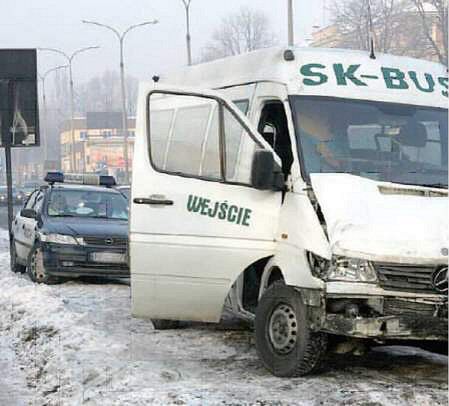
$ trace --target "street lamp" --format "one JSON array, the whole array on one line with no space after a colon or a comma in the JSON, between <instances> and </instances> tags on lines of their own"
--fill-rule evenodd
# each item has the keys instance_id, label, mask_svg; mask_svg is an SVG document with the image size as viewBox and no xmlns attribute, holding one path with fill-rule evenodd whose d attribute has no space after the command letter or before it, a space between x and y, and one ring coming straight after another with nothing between
<instances>
[{"instance_id":1,"label":"street lamp","mask_svg":"<svg viewBox=\"0 0 449 406\"><path fill-rule=\"evenodd\" d=\"M293 0L288 0L288 46L293 48L294 44L294 17L293 4Z\"/></svg>"},{"instance_id":2,"label":"street lamp","mask_svg":"<svg viewBox=\"0 0 449 406\"><path fill-rule=\"evenodd\" d=\"M38 76L41 81L42 85L43 108L44 125L45 137L42 139L45 140L44 145L44 163L47 161L48 157L47 145L48 129L47 111L46 94L46 87L45 83L48 75L54 72L59 70L68 68L68 65L60 65L62 66L57 66L46 71L42 74L38 73Z\"/></svg>"},{"instance_id":3,"label":"street lamp","mask_svg":"<svg viewBox=\"0 0 449 406\"><path fill-rule=\"evenodd\" d=\"M72 151L71 158L71 171L77 171L76 159L75 154L75 147L74 124L74 94L73 71L72 65L74 57L80 54L87 51L100 48L98 46L94 46L90 47L81 48L75 51L70 55L58 49L52 48L37 48L41 51L47 51L57 53L64 57L67 61L69 70L70 90L70 112L71 118L70 123ZM83 163L83 168L85 168L85 163Z\"/></svg>"},{"instance_id":4,"label":"street lamp","mask_svg":"<svg viewBox=\"0 0 449 406\"><path fill-rule=\"evenodd\" d=\"M126 95L125 75L124 54L124 40L129 32L137 28L149 25L157 24L158 20L147 21L138 24L132 25L122 32L120 32L115 28L111 26L97 22L85 20L83 20L82 23L94 25L108 29L114 33L119 41L120 47L120 68L122 108L122 130L124 141L125 176L127 184L130 182L129 169L128 142L128 127Z\"/></svg>"},{"instance_id":5,"label":"street lamp","mask_svg":"<svg viewBox=\"0 0 449 406\"><path fill-rule=\"evenodd\" d=\"M186 36L187 54L188 66L192 65L192 56L191 45L190 24L190 9L191 1L193 0L182 0L183 3L185 7L186 15Z\"/></svg>"}]
</instances>

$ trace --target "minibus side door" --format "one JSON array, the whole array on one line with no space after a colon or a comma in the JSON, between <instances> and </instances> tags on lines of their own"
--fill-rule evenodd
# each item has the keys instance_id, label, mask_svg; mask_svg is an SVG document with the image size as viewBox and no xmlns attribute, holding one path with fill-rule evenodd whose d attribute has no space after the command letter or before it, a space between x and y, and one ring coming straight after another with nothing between
<instances>
[{"instance_id":1,"label":"minibus side door","mask_svg":"<svg viewBox=\"0 0 449 406\"><path fill-rule=\"evenodd\" d=\"M275 238L283 192L271 190L259 190L252 186L251 171L256 151L270 148L237 107L216 92L158 88L141 96L140 106L146 105L140 112L134 156L130 234L130 256L133 315L156 319L189 320L219 322L227 294L240 273L257 260L273 255L275 251ZM279 165L279 157L273 156Z\"/></svg>"}]
</instances>

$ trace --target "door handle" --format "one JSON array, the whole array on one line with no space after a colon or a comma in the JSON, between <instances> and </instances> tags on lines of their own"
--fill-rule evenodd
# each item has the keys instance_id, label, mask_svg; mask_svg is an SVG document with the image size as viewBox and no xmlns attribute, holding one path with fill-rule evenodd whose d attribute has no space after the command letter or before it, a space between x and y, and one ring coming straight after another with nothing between
<instances>
[{"instance_id":1,"label":"door handle","mask_svg":"<svg viewBox=\"0 0 449 406\"><path fill-rule=\"evenodd\" d=\"M157 195L152 195L154 196L150 196L150 198L134 198L133 202L136 204L143 205L153 205L166 206L170 206L175 205L173 201L168 199L167 200L165 196Z\"/></svg>"}]
</instances>

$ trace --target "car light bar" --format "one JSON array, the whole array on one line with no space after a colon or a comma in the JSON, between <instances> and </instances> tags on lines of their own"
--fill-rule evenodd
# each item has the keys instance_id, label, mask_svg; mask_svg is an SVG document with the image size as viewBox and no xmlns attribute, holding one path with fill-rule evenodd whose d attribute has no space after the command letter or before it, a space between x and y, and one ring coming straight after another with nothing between
<instances>
[{"instance_id":1,"label":"car light bar","mask_svg":"<svg viewBox=\"0 0 449 406\"><path fill-rule=\"evenodd\" d=\"M48 172L45 178L45 181L51 184L58 183L64 183L85 185L89 185L111 187L116 185L115 177L111 176L91 174L78 174L74 173L64 174L61 172Z\"/></svg>"}]
</instances>

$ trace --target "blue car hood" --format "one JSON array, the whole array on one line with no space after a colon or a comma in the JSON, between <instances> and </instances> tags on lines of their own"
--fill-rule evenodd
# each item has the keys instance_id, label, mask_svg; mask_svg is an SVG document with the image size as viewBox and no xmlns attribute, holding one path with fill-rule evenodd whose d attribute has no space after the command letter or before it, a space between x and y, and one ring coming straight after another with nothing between
<instances>
[{"instance_id":1,"label":"blue car hood","mask_svg":"<svg viewBox=\"0 0 449 406\"><path fill-rule=\"evenodd\" d=\"M128 221L120 220L97 219L71 218L65 218L47 219L43 231L49 233L55 233L76 236L114 236L128 238Z\"/></svg>"}]
</instances>

